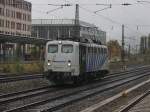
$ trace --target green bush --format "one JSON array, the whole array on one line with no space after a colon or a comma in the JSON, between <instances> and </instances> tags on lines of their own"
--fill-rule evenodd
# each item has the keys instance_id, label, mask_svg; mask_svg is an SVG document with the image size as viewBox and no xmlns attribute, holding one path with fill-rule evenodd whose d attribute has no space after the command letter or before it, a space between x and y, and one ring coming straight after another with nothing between
<instances>
[{"instance_id":1,"label":"green bush","mask_svg":"<svg viewBox=\"0 0 150 112\"><path fill-rule=\"evenodd\" d=\"M21 73L39 73L43 72L43 63L41 62L25 63L20 63L20 61L16 61L15 63L11 64L0 64L0 68L2 69L2 72L7 73L14 73L12 74Z\"/></svg>"},{"instance_id":2,"label":"green bush","mask_svg":"<svg viewBox=\"0 0 150 112\"><path fill-rule=\"evenodd\" d=\"M10 71L10 66L8 65L3 65L3 72L5 73L9 73Z\"/></svg>"},{"instance_id":3,"label":"green bush","mask_svg":"<svg viewBox=\"0 0 150 112\"><path fill-rule=\"evenodd\" d=\"M17 73L23 73L24 71L23 65L21 65L21 64L17 62L15 65L15 69Z\"/></svg>"}]
</instances>

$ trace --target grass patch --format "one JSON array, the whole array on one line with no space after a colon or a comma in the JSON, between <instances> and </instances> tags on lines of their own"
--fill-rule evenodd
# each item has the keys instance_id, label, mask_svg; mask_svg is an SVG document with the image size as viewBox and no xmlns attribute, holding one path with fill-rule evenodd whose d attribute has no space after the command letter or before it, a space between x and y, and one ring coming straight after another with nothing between
<instances>
[{"instance_id":1,"label":"grass patch","mask_svg":"<svg viewBox=\"0 0 150 112\"><path fill-rule=\"evenodd\" d=\"M15 63L8 64L6 63L0 64L0 68L3 69L1 71L5 73L12 73L16 74L17 73L39 73L43 72L43 63L41 62L37 62L23 63L17 62Z\"/></svg>"}]
</instances>

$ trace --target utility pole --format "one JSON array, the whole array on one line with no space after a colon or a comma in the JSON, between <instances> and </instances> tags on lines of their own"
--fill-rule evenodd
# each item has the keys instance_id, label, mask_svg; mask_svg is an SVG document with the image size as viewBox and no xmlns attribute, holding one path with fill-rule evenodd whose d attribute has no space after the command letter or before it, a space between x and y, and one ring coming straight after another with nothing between
<instances>
[{"instance_id":1,"label":"utility pole","mask_svg":"<svg viewBox=\"0 0 150 112\"><path fill-rule=\"evenodd\" d=\"M128 50L128 59L130 59L131 47L129 43Z\"/></svg>"},{"instance_id":2,"label":"utility pole","mask_svg":"<svg viewBox=\"0 0 150 112\"><path fill-rule=\"evenodd\" d=\"M124 48L125 44L124 39L124 23L122 26L122 49L120 50L122 50L121 54L122 66L123 70L127 69L126 68L125 63L125 52Z\"/></svg>"},{"instance_id":3,"label":"utility pole","mask_svg":"<svg viewBox=\"0 0 150 112\"><path fill-rule=\"evenodd\" d=\"M79 23L80 25L79 20L79 4L76 4L75 13L75 17L74 30L74 38L79 39L80 35L80 27Z\"/></svg>"},{"instance_id":4,"label":"utility pole","mask_svg":"<svg viewBox=\"0 0 150 112\"><path fill-rule=\"evenodd\" d=\"M138 45L136 45L136 60L138 57L138 53L139 55L138 49Z\"/></svg>"},{"instance_id":5,"label":"utility pole","mask_svg":"<svg viewBox=\"0 0 150 112\"><path fill-rule=\"evenodd\" d=\"M76 4L75 17L75 25L79 25L79 4Z\"/></svg>"}]
</instances>

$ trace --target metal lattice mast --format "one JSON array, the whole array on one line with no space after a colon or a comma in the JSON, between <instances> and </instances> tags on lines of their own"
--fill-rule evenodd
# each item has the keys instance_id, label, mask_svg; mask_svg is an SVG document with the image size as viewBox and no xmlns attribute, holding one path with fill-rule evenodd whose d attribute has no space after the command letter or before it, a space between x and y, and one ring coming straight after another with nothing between
<instances>
[{"instance_id":1,"label":"metal lattice mast","mask_svg":"<svg viewBox=\"0 0 150 112\"><path fill-rule=\"evenodd\" d=\"M74 32L74 37L77 39L79 39L80 35L80 29L79 16L79 4L76 4L75 15L75 19Z\"/></svg>"}]
</instances>

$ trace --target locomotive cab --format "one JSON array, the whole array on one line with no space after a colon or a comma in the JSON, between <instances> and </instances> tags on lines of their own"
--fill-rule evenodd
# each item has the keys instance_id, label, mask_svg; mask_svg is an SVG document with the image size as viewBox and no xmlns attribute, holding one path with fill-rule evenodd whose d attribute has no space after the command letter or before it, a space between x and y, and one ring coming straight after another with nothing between
<instances>
[{"instance_id":1,"label":"locomotive cab","mask_svg":"<svg viewBox=\"0 0 150 112\"><path fill-rule=\"evenodd\" d=\"M77 75L79 74L78 69L79 69L78 67L79 63L78 59L76 55L80 54L79 53L78 46L77 44L79 43L68 41L51 41L53 42L48 42L46 46L46 52L47 50L45 57L45 65L44 69L46 77L50 80L56 82L64 81L68 80L69 81L72 76Z\"/></svg>"},{"instance_id":2,"label":"locomotive cab","mask_svg":"<svg viewBox=\"0 0 150 112\"><path fill-rule=\"evenodd\" d=\"M60 41L56 40L54 41L49 41L46 46L45 62L44 67L44 74L49 81L56 83L71 83L75 82L76 83L83 82L87 80L92 79L99 77L101 77L108 72L108 55L107 46L103 45L99 45L94 43L84 43L66 40Z\"/></svg>"}]
</instances>

